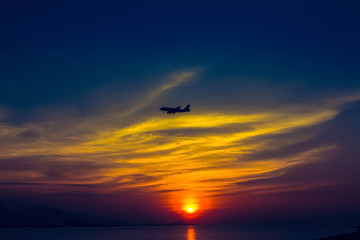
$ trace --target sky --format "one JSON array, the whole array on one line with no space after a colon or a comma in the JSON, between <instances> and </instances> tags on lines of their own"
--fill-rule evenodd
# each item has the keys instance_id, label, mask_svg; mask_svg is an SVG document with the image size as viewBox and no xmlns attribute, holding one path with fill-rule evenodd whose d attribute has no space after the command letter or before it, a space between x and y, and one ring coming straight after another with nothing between
<instances>
[{"instance_id":1,"label":"sky","mask_svg":"<svg viewBox=\"0 0 360 240\"><path fill-rule=\"evenodd\" d=\"M40 206L54 207L105 219L119 219L138 223L153 222L160 223L180 220L201 223L233 223L250 224L277 223L353 225L360 223L360 148L360 67L359 1L161 1L41 1L5 0L0 3L0 194L0 205L12 208ZM191 104L191 112L172 115L160 112L159 107L175 107Z\"/></svg>"}]
</instances>

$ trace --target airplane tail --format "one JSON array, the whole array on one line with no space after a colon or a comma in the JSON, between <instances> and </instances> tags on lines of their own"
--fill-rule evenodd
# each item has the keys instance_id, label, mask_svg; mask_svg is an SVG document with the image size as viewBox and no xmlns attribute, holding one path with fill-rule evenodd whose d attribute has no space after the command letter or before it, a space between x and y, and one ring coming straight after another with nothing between
<instances>
[{"instance_id":1,"label":"airplane tail","mask_svg":"<svg viewBox=\"0 0 360 240\"><path fill-rule=\"evenodd\" d=\"M188 104L184 109L184 110L189 111L190 111L190 104Z\"/></svg>"}]
</instances>

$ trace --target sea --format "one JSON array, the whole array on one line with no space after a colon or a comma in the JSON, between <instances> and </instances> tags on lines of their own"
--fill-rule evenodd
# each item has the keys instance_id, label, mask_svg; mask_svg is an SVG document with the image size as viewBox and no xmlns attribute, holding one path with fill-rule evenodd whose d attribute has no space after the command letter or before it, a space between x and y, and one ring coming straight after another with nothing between
<instances>
[{"instance_id":1,"label":"sea","mask_svg":"<svg viewBox=\"0 0 360 240\"><path fill-rule=\"evenodd\" d=\"M170 226L118 227L102 227L60 228L4 228L0 229L0 239L3 240L305 240L309 240L351 232L352 229L333 229L328 228L320 229L316 228L304 229L280 229L274 230L244 229L237 226L208 226L200 225L198 226Z\"/></svg>"}]
</instances>

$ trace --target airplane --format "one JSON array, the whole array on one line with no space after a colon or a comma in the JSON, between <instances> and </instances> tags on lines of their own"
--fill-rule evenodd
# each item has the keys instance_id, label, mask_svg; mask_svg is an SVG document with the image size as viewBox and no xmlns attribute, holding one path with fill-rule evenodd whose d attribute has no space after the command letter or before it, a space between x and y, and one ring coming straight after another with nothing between
<instances>
[{"instance_id":1,"label":"airplane","mask_svg":"<svg viewBox=\"0 0 360 240\"><path fill-rule=\"evenodd\" d=\"M191 111L190 106L190 104L188 105L183 109L181 109L181 107L182 105L179 106L175 108L165 107L161 107L160 109L161 111L165 111L168 114L173 114L173 115L178 112L189 112Z\"/></svg>"}]
</instances>

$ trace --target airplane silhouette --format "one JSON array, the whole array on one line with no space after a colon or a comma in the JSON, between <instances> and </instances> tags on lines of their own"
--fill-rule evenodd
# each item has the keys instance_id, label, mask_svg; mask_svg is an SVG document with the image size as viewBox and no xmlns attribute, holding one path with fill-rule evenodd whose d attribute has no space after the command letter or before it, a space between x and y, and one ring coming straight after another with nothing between
<instances>
[{"instance_id":1,"label":"airplane silhouette","mask_svg":"<svg viewBox=\"0 0 360 240\"><path fill-rule=\"evenodd\" d=\"M165 111L168 114L173 114L173 115L178 112L190 112L190 104L188 105L183 109L181 109L181 107L182 105L179 106L175 108L165 107L161 107L160 109L161 111Z\"/></svg>"}]
</instances>

